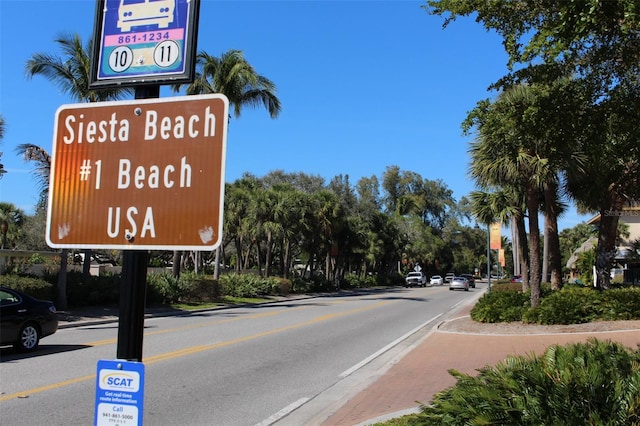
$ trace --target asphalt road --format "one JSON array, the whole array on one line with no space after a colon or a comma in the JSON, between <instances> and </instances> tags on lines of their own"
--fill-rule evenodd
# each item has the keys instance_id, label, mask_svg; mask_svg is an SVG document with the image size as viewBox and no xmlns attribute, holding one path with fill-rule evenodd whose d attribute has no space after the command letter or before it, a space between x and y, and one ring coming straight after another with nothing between
<instances>
[{"instance_id":1,"label":"asphalt road","mask_svg":"<svg viewBox=\"0 0 640 426\"><path fill-rule=\"evenodd\" d=\"M338 403L372 381L387 360L398 355L453 307L474 295L474 288L469 292L451 292L444 286L340 294L265 305L208 311L182 316L146 319L142 362L145 367L144 396L144 425L257 425L316 424L322 421L327 406ZM33 354L18 354L9 349L0 350L0 418L3 425L88 425L94 423L96 392L96 370L98 360L112 360L116 357L117 323L58 330L56 334L42 340L40 350Z\"/></svg>"}]
</instances>

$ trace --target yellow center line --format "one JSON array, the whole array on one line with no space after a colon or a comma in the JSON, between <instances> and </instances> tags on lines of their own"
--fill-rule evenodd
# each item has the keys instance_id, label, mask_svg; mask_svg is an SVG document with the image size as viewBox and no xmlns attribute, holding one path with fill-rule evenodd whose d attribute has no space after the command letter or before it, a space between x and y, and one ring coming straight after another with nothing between
<instances>
[{"instance_id":1,"label":"yellow center line","mask_svg":"<svg viewBox=\"0 0 640 426\"><path fill-rule=\"evenodd\" d=\"M143 364L147 365L198 353L228 346L275 334L296 329L364 311L380 307L387 304L397 302L395 301L382 301L375 304L339 313L323 315L304 322L266 331L259 333L230 340L204 345L200 345L149 357L144 359ZM17 398L27 397L31 395L90 380L95 380L96 375L93 374L28 390L0 396L0 402ZM257 317L266 316L260 313Z\"/></svg>"},{"instance_id":2,"label":"yellow center line","mask_svg":"<svg viewBox=\"0 0 640 426\"><path fill-rule=\"evenodd\" d=\"M151 336L174 332L200 328L242 320L262 318L281 314L287 312L312 307L310 306L302 306L294 308L290 308L271 312L267 312L255 314L251 314L246 316L243 315L235 318L222 319L204 323L161 330L148 331L143 334L146 336ZM83 345L93 347L117 343L117 338L112 338L81 344Z\"/></svg>"}]
</instances>

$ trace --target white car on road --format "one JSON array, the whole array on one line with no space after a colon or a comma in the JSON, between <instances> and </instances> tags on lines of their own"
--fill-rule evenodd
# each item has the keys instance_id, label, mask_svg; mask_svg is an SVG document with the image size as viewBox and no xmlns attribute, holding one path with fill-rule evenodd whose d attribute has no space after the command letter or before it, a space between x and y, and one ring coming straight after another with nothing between
<instances>
[{"instance_id":1,"label":"white car on road","mask_svg":"<svg viewBox=\"0 0 640 426\"><path fill-rule=\"evenodd\" d=\"M430 285L442 285L444 284L444 280L442 276L438 275L435 275L431 277L430 281Z\"/></svg>"},{"instance_id":2,"label":"white car on road","mask_svg":"<svg viewBox=\"0 0 640 426\"><path fill-rule=\"evenodd\" d=\"M409 272L405 279L405 287L416 286L425 287L426 285L427 279L425 275L421 272Z\"/></svg>"}]
</instances>

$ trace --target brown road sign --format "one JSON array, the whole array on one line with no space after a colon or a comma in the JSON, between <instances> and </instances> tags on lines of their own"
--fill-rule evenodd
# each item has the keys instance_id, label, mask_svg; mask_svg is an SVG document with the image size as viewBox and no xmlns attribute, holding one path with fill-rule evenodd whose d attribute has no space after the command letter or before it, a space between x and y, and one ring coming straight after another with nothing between
<instances>
[{"instance_id":1,"label":"brown road sign","mask_svg":"<svg viewBox=\"0 0 640 426\"><path fill-rule=\"evenodd\" d=\"M191 250L215 249L221 242L228 110L228 100L222 94L83 104L63 105L56 111L48 208L47 243L54 248L95 248L118 249Z\"/></svg>"}]
</instances>

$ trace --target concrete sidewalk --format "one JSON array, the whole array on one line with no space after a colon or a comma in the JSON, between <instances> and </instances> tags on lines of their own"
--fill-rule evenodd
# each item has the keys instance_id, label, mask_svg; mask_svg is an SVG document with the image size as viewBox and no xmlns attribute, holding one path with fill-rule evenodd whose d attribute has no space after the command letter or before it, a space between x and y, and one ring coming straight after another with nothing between
<instances>
[{"instance_id":1,"label":"concrete sidewalk","mask_svg":"<svg viewBox=\"0 0 640 426\"><path fill-rule=\"evenodd\" d=\"M511 355L528 355L532 353L540 354L551 345L585 342L592 337L602 340L615 341L635 350L640 343L640 330L612 331L608 332L504 335L474 334L447 332L435 327L418 345L371 385L350 399L321 423L322 426L341 426L368 425L418 411L421 404L428 404L435 394L455 384L455 380L447 371L453 369L469 374L476 374L478 369L488 365L493 365ZM473 305L469 305L459 311L457 317L468 315Z\"/></svg>"}]
</instances>

